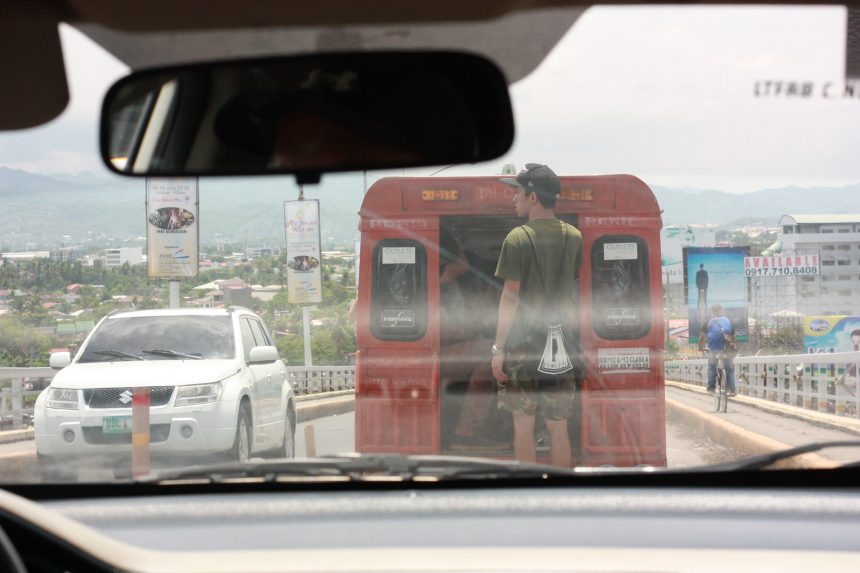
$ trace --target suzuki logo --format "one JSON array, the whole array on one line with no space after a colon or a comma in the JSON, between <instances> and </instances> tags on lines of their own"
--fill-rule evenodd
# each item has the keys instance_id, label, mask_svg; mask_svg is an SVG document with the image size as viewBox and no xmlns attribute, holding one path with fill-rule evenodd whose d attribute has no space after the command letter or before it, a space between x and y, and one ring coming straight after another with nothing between
<instances>
[{"instance_id":1,"label":"suzuki logo","mask_svg":"<svg viewBox=\"0 0 860 573\"><path fill-rule=\"evenodd\" d=\"M133 394L131 390L126 390L119 395L119 399L123 404L127 404L131 402L133 398Z\"/></svg>"}]
</instances>

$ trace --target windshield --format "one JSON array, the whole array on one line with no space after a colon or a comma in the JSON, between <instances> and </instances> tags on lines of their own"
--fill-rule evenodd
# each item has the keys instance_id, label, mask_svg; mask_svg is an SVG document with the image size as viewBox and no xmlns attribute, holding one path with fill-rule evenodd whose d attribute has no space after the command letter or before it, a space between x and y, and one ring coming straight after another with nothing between
<instances>
[{"instance_id":1,"label":"windshield","mask_svg":"<svg viewBox=\"0 0 860 573\"><path fill-rule=\"evenodd\" d=\"M323 175L319 184L298 185L293 177L124 178L102 165L97 142L101 97L130 67L80 31L64 23L60 31L73 100L61 117L36 129L0 132L0 434L24 431L0 447L0 482L109 481L207 465L341 454L437 455L544 464L564 468L681 469L726 463L812 442L841 441L842 445L782 461L790 467L824 467L860 461L860 449L845 445L860 428L860 162L860 83L846 76L845 7L600 6L585 10L560 8L479 23L473 44L500 64L509 78L517 134L511 151L489 163ZM210 85L200 81L188 107L189 86L166 85L154 96L133 101L109 141L116 165L190 142L170 139L170 127L214 119L202 113ZM470 48L465 27L445 36L441 25L317 31L278 30L292 50L360 46L371 49ZM150 466L132 467L134 399L135 392L148 395ZM145 63L118 49L133 66L166 65L172 58ZM197 54L202 37L190 35L187 53ZM147 117L159 128L138 138ZM217 373L208 359L230 362Z\"/></svg>"},{"instance_id":2,"label":"windshield","mask_svg":"<svg viewBox=\"0 0 860 573\"><path fill-rule=\"evenodd\" d=\"M110 318L101 324L82 351L78 363L110 361L123 355L137 357L147 360L169 360L171 354L184 354L203 359L228 359L235 355L231 317L161 317ZM159 350L167 352L153 352Z\"/></svg>"}]
</instances>

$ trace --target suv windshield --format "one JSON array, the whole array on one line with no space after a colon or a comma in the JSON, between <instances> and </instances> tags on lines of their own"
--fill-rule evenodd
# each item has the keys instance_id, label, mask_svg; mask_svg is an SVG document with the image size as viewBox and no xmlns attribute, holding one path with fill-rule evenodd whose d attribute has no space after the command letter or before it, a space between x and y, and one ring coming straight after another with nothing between
<instances>
[{"instance_id":1,"label":"suv windshield","mask_svg":"<svg viewBox=\"0 0 860 573\"><path fill-rule=\"evenodd\" d=\"M227 316L220 317L210 316L154 316L128 318L118 317L105 320L90 339L78 361L82 363L121 360L137 357L147 360L172 360L171 351L177 355L187 355L203 359L226 359L235 357L235 348L231 318Z\"/></svg>"}]
</instances>

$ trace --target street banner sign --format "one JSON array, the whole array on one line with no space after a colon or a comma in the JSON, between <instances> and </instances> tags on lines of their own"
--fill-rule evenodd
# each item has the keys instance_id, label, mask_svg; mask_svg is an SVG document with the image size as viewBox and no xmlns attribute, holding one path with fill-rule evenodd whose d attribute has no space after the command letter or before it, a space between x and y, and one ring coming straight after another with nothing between
<instances>
[{"instance_id":1,"label":"street banner sign","mask_svg":"<svg viewBox=\"0 0 860 573\"><path fill-rule=\"evenodd\" d=\"M310 304L322 302L321 244L320 231L319 200L297 200L284 202L287 261L287 276L288 302L295 304Z\"/></svg>"},{"instance_id":2,"label":"street banner sign","mask_svg":"<svg viewBox=\"0 0 860 573\"><path fill-rule=\"evenodd\" d=\"M199 209L198 178L146 178L147 253L148 277L155 278L178 279L197 276L199 269L199 224L198 215Z\"/></svg>"}]
</instances>

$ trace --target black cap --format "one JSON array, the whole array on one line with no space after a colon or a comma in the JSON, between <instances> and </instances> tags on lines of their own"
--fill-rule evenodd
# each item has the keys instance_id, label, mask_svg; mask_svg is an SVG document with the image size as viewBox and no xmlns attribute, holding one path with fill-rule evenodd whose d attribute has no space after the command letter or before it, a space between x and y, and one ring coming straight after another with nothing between
<instances>
[{"instance_id":1,"label":"black cap","mask_svg":"<svg viewBox=\"0 0 860 573\"><path fill-rule=\"evenodd\" d=\"M560 181L557 175L546 165L534 163L527 163L521 171L517 174L516 178L501 178L500 180L507 184L523 188L530 192L536 192L542 196L556 198L560 192Z\"/></svg>"}]
</instances>

